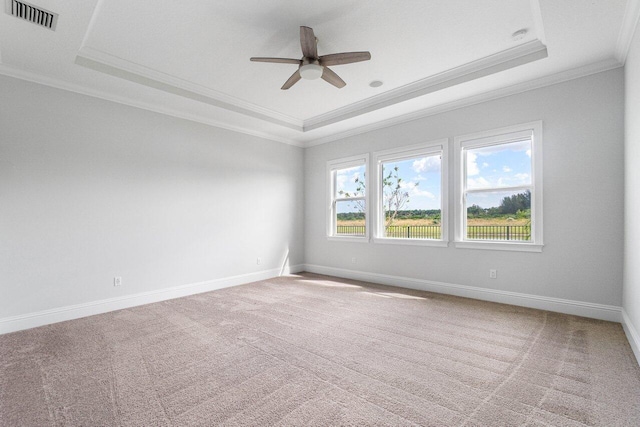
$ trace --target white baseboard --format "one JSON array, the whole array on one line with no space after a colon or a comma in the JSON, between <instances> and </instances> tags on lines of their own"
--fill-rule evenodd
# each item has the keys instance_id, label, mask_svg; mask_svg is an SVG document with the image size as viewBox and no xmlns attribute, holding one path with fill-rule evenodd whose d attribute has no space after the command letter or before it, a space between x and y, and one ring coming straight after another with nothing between
<instances>
[{"instance_id":1,"label":"white baseboard","mask_svg":"<svg viewBox=\"0 0 640 427\"><path fill-rule=\"evenodd\" d=\"M304 271L393 286L439 293L526 307L616 322L622 322L622 307L613 306L527 294L468 286L420 279L380 274L308 264L304 264Z\"/></svg>"},{"instance_id":2,"label":"white baseboard","mask_svg":"<svg viewBox=\"0 0 640 427\"><path fill-rule=\"evenodd\" d=\"M191 295L268 279L285 274L293 274L303 270L303 265L284 267L257 272L179 286L141 293L62 307L10 317L0 319L0 334L8 333L31 328L103 313L132 307Z\"/></svg>"},{"instance_id":3,"label":"white baseboard","mask_svg":"<svg viewBox=\"0 0 640 427\"><path fill-rule=\"evenodd\" d=\"M622 319L623 317L622 325L628 340L637 360L640 366L640 336L638 332L631 321L623 307L622 312Z\"/></svg>"}]
</instances>

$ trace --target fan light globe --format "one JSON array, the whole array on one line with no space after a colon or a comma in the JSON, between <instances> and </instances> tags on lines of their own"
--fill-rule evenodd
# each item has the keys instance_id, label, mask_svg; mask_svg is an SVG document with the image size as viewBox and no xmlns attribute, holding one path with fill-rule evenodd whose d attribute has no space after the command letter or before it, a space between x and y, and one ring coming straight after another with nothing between
<instances>
[{"instance_id":1,"label":"fan light globe","mask_svg":"<svg viewBox=\"0 0 640 427\"><path fill-rule=\"evenodd\" d=\"M302 78L306 79L311 80L317 79L321 77L323 73L323 67L319 65L315 64L307 64L300 67L299 71Z\"/></svg>"}]
</instances>

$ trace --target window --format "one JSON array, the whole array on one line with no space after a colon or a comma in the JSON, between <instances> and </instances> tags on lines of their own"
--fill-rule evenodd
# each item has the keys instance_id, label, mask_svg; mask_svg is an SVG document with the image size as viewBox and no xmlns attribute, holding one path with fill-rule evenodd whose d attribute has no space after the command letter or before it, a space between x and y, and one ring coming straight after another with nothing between
<instances>
[{"instance_id":1,"label":"window","mask_svg":"<svg viewBox=\"0 0 640 427\"><path fill-rule=\"evenodd\" d=\"M331 239L362 241L368 241L369 231L369 221L367 213L367 174L368 154L328 162L328 210L327 235Z\"/></svg>"},{"instance_id":2,"label":"window","mask_svg":"<svg viewBox=\"0 0 640 427\"><path fill-rule=\"evenodd\" d=\"M457 187L456 232L456 247L486 249L533 251L542 251L542 126L541 122L527 124L455 138L455 143L458 183Z\"/></svg>"},{"instance_id":3,"label":"window","mask_svg":"<svg viewBox=\"0 0 640 427\"><path fill-rule=\"evenodd\" d=\"M447 226L447 154L448 140L444 139L434 142L375 153L376 174L375 183L375 243L395 243L446 246L448 239Z\"/></svg>"}]
</instances>

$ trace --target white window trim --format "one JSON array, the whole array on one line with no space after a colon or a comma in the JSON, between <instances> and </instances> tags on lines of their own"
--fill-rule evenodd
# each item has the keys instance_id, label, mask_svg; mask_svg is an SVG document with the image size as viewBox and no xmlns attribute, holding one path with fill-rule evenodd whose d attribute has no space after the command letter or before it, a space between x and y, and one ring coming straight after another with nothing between
<instances>
[{"instance_id":1,"label":"white window trim","mask_svg":"<svg viewBox=\"0 0 640 427\"><path fill-rule=\"evenodd\" d=\"M449 152L449 138L444 138L419 144L381 151L374 152L375 182L372 187L371 199L376 213L372 214L373 224L373 243L387 244L444 247L448 247L449 237L448 219L449 195L448 174ZM400 160L423 155L441 154L441 239L409 239L384 237L384 219L382 203L382 163L394 160Z\"/></svg>"},{"instance_id":2,"label":"white window trim","mask_svg":"<svg viewBox=\"0 0 640 427\"><path fill-rule=\"evenodd\" d=\"M326 235L328 240L368 243L370 234L370 208L369 197L370 191L369 184L370 180L369 161L369 153L353 156L328 161L326 174L327 178L326 211ZM336 226L336 216L334 212L335 206L335 202L341 200L356 200L359 199L365 199L365 235L361 236L335 235ZM335 170L348 168L361 165L365 165L365 196L356 198L334 198L336 187L336 177Z\"/></svg>"},{"instance_id":3,"label":"white window trim","mask_svg":"<svg viewBox=\"0 0 640 427\"><path fill-rule=\"evenodd\" d=\"M528 123L491 130L460 136L454 138L455 184L455 239L454 244L455 248L535 252L542 252L543 245L543 218L542 145L542 120ZM463 198L466 167L462 153L463 148L473 147L475 148L509 142L523 136L527 137L532 134L532 205L531 220L533 227L532 242L506 242L465 240L465 217Z\"/></svg>"}]
</instances>

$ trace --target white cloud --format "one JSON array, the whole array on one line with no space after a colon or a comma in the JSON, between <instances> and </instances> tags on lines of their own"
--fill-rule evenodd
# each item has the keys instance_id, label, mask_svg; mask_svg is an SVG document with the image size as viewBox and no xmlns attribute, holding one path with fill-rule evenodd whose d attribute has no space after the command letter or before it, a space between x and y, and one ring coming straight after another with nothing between
<instances>
[{"instance_id":1,"label":"white cloud","mask_svg":"<svg viewBox=\"0 0 640 427\"><path fill-rule=\"evenodd\" d=\"M467 188L473 189L474 188L481 188L490 186L490 183L486 179L482 177L479 177L475 179L473 178L467 178Z\"/></svg>"},{"instance_id":2,"label":"white cloud","mask_svg":"<svg viewBox=\"0 0 640 427\"><path fill-rule=\"evenodd\" d=\"M489 164L486 162L485 161L482 165L483 168L485 168L489 167Z\"/></svg>"},{"instance_id":3,"label":"white cloud","mask_svg":"<svg viewBox=\"0 0 640 427\"><path fill-rule=\"evenodd\" d=\"M425 157L414 161L412 165L413 169L416 173L425 172L440 171L440 158L437 156L431 156L429 157Z\"/></svg>"},{"instance_id":4,"label":"white cloud","mask_svg":"<svg viewBox=\"0 0 640 427\"><path fill-rule=\"evenodd\" d=\"M338 170L336 174L336 189L338 192L347 190L351 191L355 189L355 179L360 178L362 170L362 166L355 166L357 167L352 167Z\"/></svg>"},{"instance_id":5,"label":"white cloud","mask_svg":"<svg viewBox=\"0 0 640 427\"><path fill-rule=\"evenodd\" d=\"M413 181L422 181L426 180L426 178L419 174L417 176L413 178Z\"/></svg>"},{"instance_id":6,"label":"white cloud","mask_svg":"<svg viewBox=\"0 0 640 427\"><path fill-rule=\"evenodd\" d=\"M497 182L497 186L509 186L525 184L530 184L530 175L526 173L517 173L512 176L506 177L500 177Z\"/></svg>"},{"instance_id":7,"label":"white cloud","mask_svg":"<svg viewBox=\"0 0 640 427\"><path fill-rule=\"evenodd\" d=\"M432 199L434 199L435 195L429 191L420 189L417 183L413 182L404 182L404 181L400 183L400 187L408 192L410 196L425 197Z\"/></svg>"},{"instance_id":8,"label":"white cloud","mask_svg":"<svg viewBox=\"0 0 640 427\"><path fill-rule=\"evenodd\" d=\"M479 170L477 163L477 156L476 154L471 152L467 152L467 176L473 176L478 175L480 171Z\"/></svg>"},{"instance_id":9,"label":"white cloud","mask_svg":"<svg viewBox=\"0 0 640 427\"><path fill-rule=\"evenodd\" d=\"M527 149L526 152L527 156L530 157L531 157L531 149Z\"/></svg>"},{"instance_id":10,"label":"white cloud","mask_svg":"<svg viewBox=\"0 0 640 427\"><path fill-rule=\"evenodd\" d=\"M507 166L503 166L503 172L507 172L506 173L513 171L512 170L511 168Z\"/></svg>"},{"instance_id":11,"label":"white cloud","mask_svg":"<svg viewBox=\"0 0 640 427\"><path fill-rule=\"evenodd\" d=\"M410 194L412 195L426 197L430 199L435 199L435 195L432 193L426 190L421 190L417 187L414 187L411 192Z\"/></svg>"},{"instance_id":12,"label":"white cloud","mask_svg":"<svg viewBox=\"0 0 640 427\"><path fill-rule=\"evenodd\" d=\"M345 184L348 180L348 176L344 174L337 174L336 177L336 181L337 191L343 191L345 186Z\"/></svg>"}]
</instances>

